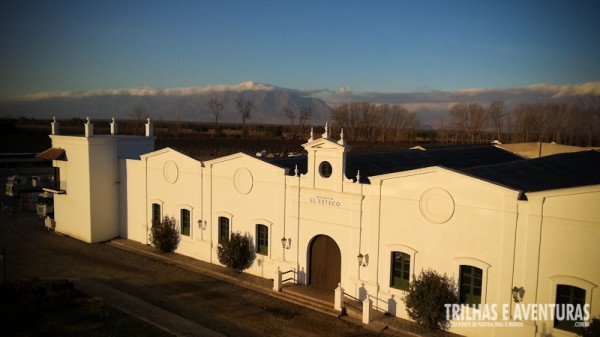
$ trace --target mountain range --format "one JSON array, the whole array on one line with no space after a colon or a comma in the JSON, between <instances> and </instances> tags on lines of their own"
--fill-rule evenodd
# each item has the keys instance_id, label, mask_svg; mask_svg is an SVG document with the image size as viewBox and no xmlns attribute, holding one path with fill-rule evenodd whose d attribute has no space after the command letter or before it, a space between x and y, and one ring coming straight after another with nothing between
<instances>
[{"instance_id":1,"label":"mountain range","mask_svg":"<svg viewBox=\"0 0 600 337\"><path fill-rule=\"evenodd\" d=\"M429 91L400 93L388 92L384 93L378 92L354 93L349 87L343 87L338 91L326 89L314 90L299 90L252 82L243 82L239 84L180 88L137 88L75 92L44 92L12 97L0 97L0 116L17 117L21 116L48 119L54 116L59 119L89 116L93 119L129 119L131 110L137 106L143 107L145 113L153 119L212 122L213 117L206 103L212 97L217 98L224 106L220 119L221 123L241 123L241 117L235 101L239 98L254 102L255 107L248 122L260 124L290 124L283 108L290 107L297 111L301 108L310 108L312 112L309 124L322 125L329 119L331 111L341 103L363 101L375 104L402 104L409 112L415 112L423 127L436 127L442 118L446 117L453 104L465 102L479 103L486 106L495 100L503 101L508 112L521 103L539 103L564 102L588 109L600 109L600 81L577 84L561 85L540 83L523 87L494 89L482 88L472 88L453 91Z\"/></svg>"}]
</instances>

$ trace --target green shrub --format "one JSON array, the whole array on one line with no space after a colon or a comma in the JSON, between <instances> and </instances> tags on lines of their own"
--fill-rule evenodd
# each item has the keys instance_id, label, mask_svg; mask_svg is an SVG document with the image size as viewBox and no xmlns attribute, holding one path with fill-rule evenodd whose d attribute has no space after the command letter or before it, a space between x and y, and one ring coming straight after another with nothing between
<instances>
[{"instance_id":1,"label":"green shrub","mask_svg":"<svg viewBox=\"0 0 600 337\"><path fill-rule=\"evenodd\" d=\"M600 336L600 317L593 317L588 327L583 328L581 332L581 336L586 337L595 337Z\"/></svg>"},{"instance_id":2,"label":"green shrub","mask_svg":"<svg viewBox=\"0 0 600 337\"><path fill-rule=\"evenodd\" d=\"M432 270L421 271L419 276L410 283L408 293L403 299L406 304L408 315L427 330L437 330L441 329L446 330L449 326L449 321L446 316L446 309L445 304L454 304L459 302L455 292L456 286L454 280L445 275L440 275Z\"/></svg>"},{"instance_id":3,"label":"green shrub","mask_svg":"<svg viewBox=\"0 0 600 337\"><path fill-rule=\"evenodd\" d=\"M237 231L236 233L232 233L230 238L219 245L217 250L219 262L230 268L240 273L251 266L255 257L254 249L251 238L246 234L243 235Z\"/></svg>"},{"instance_id":4,"label":"green shrub","mask_svg":"<svg viewBox=\"0 0 600 337\"><path fill-rule=\"evenodd\" d=\"M163 252L173 252L177 248L180 241L180 235L175 225L175 221L173 218L166 217L161 221L155 220L152 225L151 232L151 238L150 238L152 245L158 249Z\"/></svg>"}]
</instances>

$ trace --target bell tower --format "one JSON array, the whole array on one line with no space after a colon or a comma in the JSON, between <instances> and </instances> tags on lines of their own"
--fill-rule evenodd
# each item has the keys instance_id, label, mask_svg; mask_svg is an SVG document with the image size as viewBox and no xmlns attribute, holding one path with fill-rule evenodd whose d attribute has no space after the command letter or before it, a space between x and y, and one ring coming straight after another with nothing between
<instances>
[{"instance_id":1,"label":"bell tower","mask_svg":"<svg viewBox=\"0 0 600 337\"><path fill-rule=\"evenodd\" d=\"M341 192L343 187L343 183L345 179L345 161L348 148L344 139L343 130L340 135L340 140L336 142L329 137L328 126L326 123L322 138L314 139L312 127L308 142L302 145L304 149L308 152L307 172L304 176L304 181L303 186L319 189Z\"/></svg>"}]
</instances>

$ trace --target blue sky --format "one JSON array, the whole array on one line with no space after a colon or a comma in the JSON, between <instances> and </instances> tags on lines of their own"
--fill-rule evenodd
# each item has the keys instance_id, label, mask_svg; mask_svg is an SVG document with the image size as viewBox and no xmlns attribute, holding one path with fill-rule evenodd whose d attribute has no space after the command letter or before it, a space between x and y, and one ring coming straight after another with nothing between
<instances>
[{"instance_id":1,"label":"blue sky","mask_svg":"<svg viewBox=\"0 0 600 337\"><path fill-rule=\"evenodd\" d=\"M476 1L456 0L434 1L68 1L0 1L0 96L15 96L38 92L81 91L138 87L170 88L230 84L251 81L304 90L349 88L354 92L405 92L450 91L467 88L502 88L523 87L534 83L575 84L600 80L600 1Z\"/></svg>"}]
</instances>

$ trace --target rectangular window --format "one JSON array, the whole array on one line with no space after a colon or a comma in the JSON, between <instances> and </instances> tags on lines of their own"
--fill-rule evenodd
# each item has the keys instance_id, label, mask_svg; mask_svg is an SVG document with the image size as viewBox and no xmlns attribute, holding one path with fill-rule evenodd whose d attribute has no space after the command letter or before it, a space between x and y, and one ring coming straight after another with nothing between
<instances>
[{"instance_id":1,"label":"rectangular window","mask_svg":"<svg viewBox=\"0 0 600 337\"><path fill-rule=\"evenodd\" d=\"M157 203L153 203L152 206L152 221L153 223L156 221L161 221L161 206L158 204Z\"/></svg>"},{"instance_id":2,"label":"rectangular window","mask_svg":"<svg viewBox=\"0 0 600 337\"><path fill-rule=\"evenodd\" d=\"M584 312L583 309L585 302L586 290L572 286L559 284L557 285L556 298L556 302L554 326L556 328L573 332L579 332L575 326L575 322L582 321L582 319L569 320L568 318L567 312L571 310L574 312ZM578 305L580 308L576 309Z\"/></svg>"},{"instance_id":3,"label":"rectangular window","mask_svg":"<svg viewBox=\"0 0 600 337\"><path fill-rule=\"evenodd\" d=\"M181 226L181 234L186 236L190 236L190 211L186 209L181 209L181 218L180 222Z\"/></svg>"},{"instance_id":4,"label":"rectangular window","mask_svg":"<svg viewBox=\"0 0 600 337\"><path fill-rule=\"evenodd\" d=\"M400 252L392 252L391 261L391 275L390 286L397 289L404 290L409 290L410 272L410 257L408 254Z\"/></svg>"},{"instance_id":5,"label":"rectangular window","mask_svg":"<svg viewBox=\"0 0 600 337\"><path fill-rule=\"evenodd\" d=\"M229 227L229 219L225 217L219 217L218 220L218 234L219 234L218 238L218 242L219 244L229 240L229 234L230 230Z\"/></svg>"},{"instance_id":6,"label":"rectangular window","mask_svg":"<svg viewBox=\"0 0 600 337\"><path fill-rule=\"evenodd\" d=\"M257 253L263 255L268 255L268 227L264 225L260 224L256 225L256 245Z\"/></svg>"},{"instance_id":7,"label":"rectangular window","mask_svg":"<svg viewBox=\"0 0 600 337\"><path fill-rule=\"evenodd\" d=\"M481 304L482 282L482 277L483 273L482 269L472 266L465 265L461 265L459 278L460 286L459 290L460 296L460 304Z\"/></svg>"}]
</instances>

